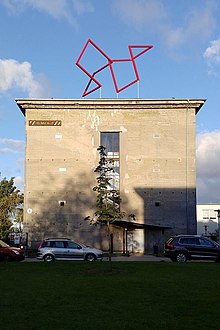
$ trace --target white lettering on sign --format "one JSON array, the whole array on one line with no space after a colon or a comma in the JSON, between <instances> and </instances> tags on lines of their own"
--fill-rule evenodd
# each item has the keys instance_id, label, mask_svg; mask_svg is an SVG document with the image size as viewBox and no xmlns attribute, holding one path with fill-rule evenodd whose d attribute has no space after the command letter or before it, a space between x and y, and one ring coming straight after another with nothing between
<instances>
[{"instance_id":1,"label":"white lettering on sign","mask_svg":"<svg viewBox=\"0 0 220 330\"><path fill-rule=\"evenodd\" d=\"M29 126L61 126L62 124L61 120L29 120Z\"/></svg>"}]
</instances>

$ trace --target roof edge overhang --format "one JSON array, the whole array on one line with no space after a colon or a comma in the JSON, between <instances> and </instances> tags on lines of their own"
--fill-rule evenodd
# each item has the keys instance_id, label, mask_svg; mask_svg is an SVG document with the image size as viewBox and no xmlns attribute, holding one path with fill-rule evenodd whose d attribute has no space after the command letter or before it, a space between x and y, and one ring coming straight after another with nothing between
<instances>
[{"instance_id":1,"label":"roof edge overhang","mask_svg":"<svg viewBox=\"0 0 220 330\"><path fill-rule=\"evenodd\" d=\"M172 109L187 109L194 108L197 114L207 99L173 99L175 98L167 99L112 99L98 99L15 99L18 106L25 116L26 109L58 109L62 108L71 109L85 109L85 106L91 110L93 108L99 109L103 108L103 106L107 109L113 107L123 109Z\"/></svg>"},{"instance_id":2,"label":"roof edge overhang","mask_svg":"<svg viewBox=\"0 0 220 330\"><path fill-rule=\"evenodd\" d=\"M128 229L146 229L159 230L170 229L173 227L166 225L146 224L135 222L133 222L125 220L115 220L112 224L116 226L117 226Z\"/></svg>"}]
</instances>

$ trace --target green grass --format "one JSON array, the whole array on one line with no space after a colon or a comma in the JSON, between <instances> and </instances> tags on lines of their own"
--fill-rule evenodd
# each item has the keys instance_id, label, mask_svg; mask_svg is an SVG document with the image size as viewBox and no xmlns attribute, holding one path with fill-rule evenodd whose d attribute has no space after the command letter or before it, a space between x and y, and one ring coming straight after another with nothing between
<instances>
[{"instance_id":1,"label":"green grass","mask_svg":"<svg viewBox=\"0 0 220 330\"><path fill-rule=\"evenodd\" d=\"M31 329L67 329L122 330L137 329L168 330L219 329L220 293L220 265L213 263L196 263L190 262L183 264L164 262L113 262L113 271L109 273L109 262L88 263L84 262L26 263L1 263L0 264L0 330L13 329L20 330Z\"/></svg>"}]
</instances>

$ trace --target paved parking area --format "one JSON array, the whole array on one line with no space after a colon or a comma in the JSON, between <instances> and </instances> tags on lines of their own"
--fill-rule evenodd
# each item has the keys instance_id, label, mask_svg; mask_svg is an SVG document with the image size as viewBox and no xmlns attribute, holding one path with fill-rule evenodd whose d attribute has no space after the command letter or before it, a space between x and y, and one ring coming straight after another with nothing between
<instances>
[{"instance_id":1,"label":"paved parking area","mask_svg":"<svg viewBox=\"0 0 220 330\"><path fill-rule=\"evenodd\" d=\"M169 261L170 263L170 259L168 258L163 257L159 256L158 257L154 255L139 255L133 254L128 257L124 256L112 257L112 260L115 261L149 261L162 262Z\"/></svg>"},{"instance_id":2,"label":"paved parking area","mask_svg":"<svg viewBox=\"0 0 220 330\"><path fill-rule=\"evenodd\" d=\"M163 257L159 256L158 257L153 255L139 255L133 254L128 257L126 256L120 256L112 257L112 261L140 261L145 262L149 261L162 262L170 262L170 259L168 258ZM43 262L36 259L37 258L30 257L26 257L26 259L22 262ZM108 258L104 256L103 261L108 261Z\"/></svg>"}]
</instances>

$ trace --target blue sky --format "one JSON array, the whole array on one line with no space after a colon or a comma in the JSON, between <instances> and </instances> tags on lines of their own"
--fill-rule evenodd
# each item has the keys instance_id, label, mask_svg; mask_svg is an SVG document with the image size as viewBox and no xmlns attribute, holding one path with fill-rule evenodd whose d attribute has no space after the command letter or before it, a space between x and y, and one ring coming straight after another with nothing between
<instances>
[{"instance_id":1,"label":"blue sky","mask_svg":"<svg viewBox=\"0 0 220 330\"><path fill-rule=\"evenodd\" d=\"M136 98L138 94L141 98L204 98L208 100L197 115L197 198L199 203L220 203L220 131L219 127L220 117L220 0L70 0L0 0L0 166L1 178L15 176L16 185L23 190L23 183L25 136L25 120L15 102L15 98L80 98L88 81L87 77L75 64L78 57L86 41L90 37L110 58L128 58L128 45L153 45L153 48L135 60L140 74L139 94L136 84L119 94L118 98ZM117 97L109 71L105 70L98 75L102 85L101 94L102 98ZM99 56L94 60L92 47L88 51L83 59L84 63L91 72L96 68L93 64L102 61ZM127 64L116 68L117 78L120 84L126 83L125 79L131 79ZM100 90L86 97L93 98L100 98ZM123 68L127 75L123 75Z\"/></svg>"}]
</instances>

